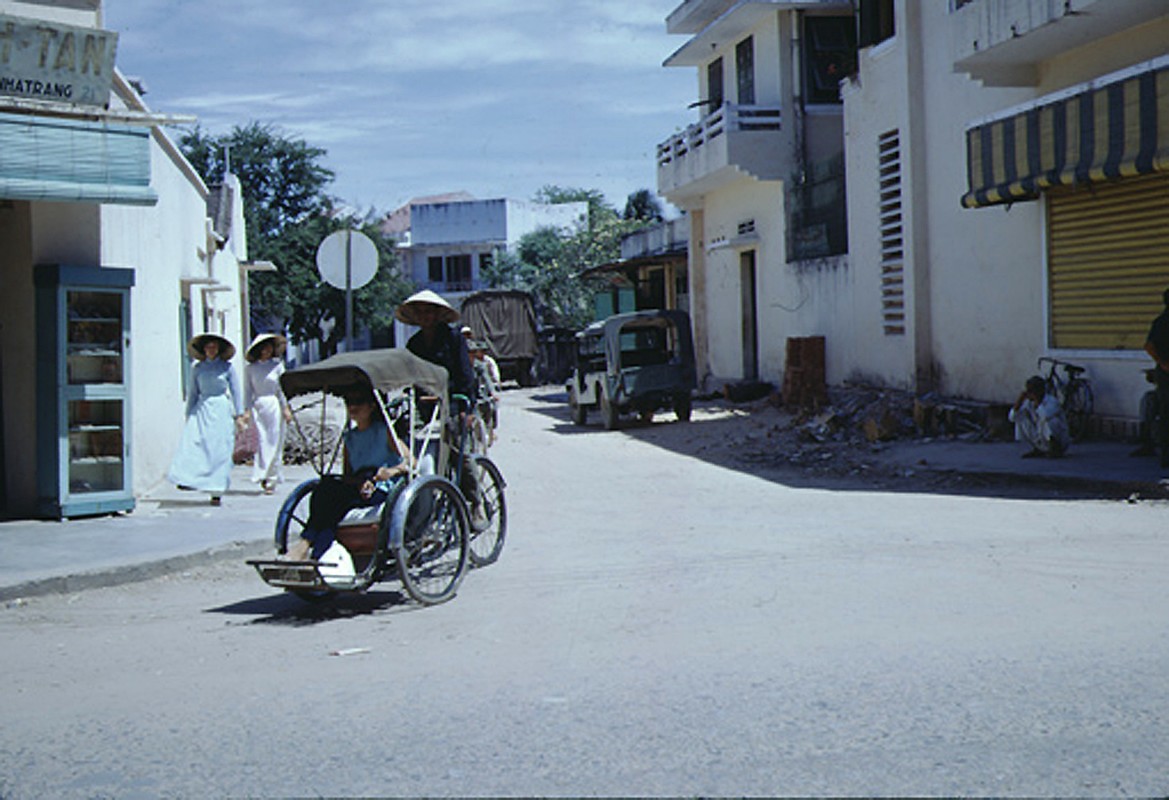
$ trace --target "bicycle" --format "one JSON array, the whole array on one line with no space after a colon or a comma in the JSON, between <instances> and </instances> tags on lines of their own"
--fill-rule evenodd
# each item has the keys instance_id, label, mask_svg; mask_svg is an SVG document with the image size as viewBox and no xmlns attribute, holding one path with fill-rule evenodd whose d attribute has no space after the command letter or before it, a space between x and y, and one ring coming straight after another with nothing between
<instances>
[{"instance_id":1,"label":"bicycle","mask_svg":"<svg viewBox=\"0 0 1169 800\"><path fill-rule=\"evenodd\" d=\"M1069 432L1072 439L1078 441L1088 433L1089 420L1094 410L1094 399L1090 382L1084 375L1087 368L1050 357L1039 357L1037 365L1042 373L1045 363L1049 364L1047 374L1043 376L1049 391L1057 397L1068 421Z\"/></svg>"}]
</instances>

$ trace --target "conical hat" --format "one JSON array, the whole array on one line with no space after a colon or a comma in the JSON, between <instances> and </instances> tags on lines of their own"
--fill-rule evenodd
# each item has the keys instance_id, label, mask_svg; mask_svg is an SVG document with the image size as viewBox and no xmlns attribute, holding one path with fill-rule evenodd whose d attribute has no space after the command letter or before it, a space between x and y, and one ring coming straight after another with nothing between
<instances>
[{"instance_id":1,"label":"conical hat","mask_svg":"<svg viewBox=\"0 0 1169 800\"><path fill-rule=\"evenodd\" d=\"M459 313L449 303L436 293L430 290L422 290L409 297L397 307L395 314L396 318L405 324L418 325L416 313L419 305L428 305L436 307L439 312L438 318L440 322L450 323L456 321L459 317Z\"/></svg>"},{"instance_id":2,"label":"conical hat","mask_svg":"<svg viewBox=\"0 0 1169 800\"><path fill-rule=\"evenodd\" d=\"M207 332L199 334L193 337L188 344L188 352L191 357L201 361L206 357L202 349L208 340L217 340L219 344L219 351L218 358L226 361L231 359L235 353L235 347L229 340L219 334Z\"/></svg>"},{"instance_id":3,"label":"conical hat","mask_svg":"<svg viewBox=\"0 0 1169 800\"><path fill-rule=\"evenodd\" d=\"M245 358L250 362L256 361L259 357L260 346L265 342L271 342L273 347L273 356L278 358L284 354L287 345L287 341L285 337L279 334L273 333L263 333L256 336L248 347L245 353Z\"/></svg>"}]
</instances>

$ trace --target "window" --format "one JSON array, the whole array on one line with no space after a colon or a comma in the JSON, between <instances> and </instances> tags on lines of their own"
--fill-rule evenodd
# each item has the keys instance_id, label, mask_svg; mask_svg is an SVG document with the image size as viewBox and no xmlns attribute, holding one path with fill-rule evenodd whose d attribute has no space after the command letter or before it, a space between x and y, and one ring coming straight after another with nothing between
<instances>
[{"instance_id":1,"label":"window","mask_svg":"<svg viewBox=\"0 0 1169 800\"><path fill-rule=\"evenodd\" d=\"M443 258L440 256L432 256L428 258L428 281L431 283L442 283L443 279Z\"/></svg>"},{"instance_id":2,"label":"window","mask_svg":"<svg viewBox=\"0 0 1169 800\"><path fill-rule=\"evenodd\" d=\"M810 104L837 104L841 102L839 87L840 81L856 72L856 33L852 17L804 17L804 87L806 102Z\"/></svg>"},{"instance_id":3,"label":"window","mask_svg":"<svg viewBox=\"0 0 1169 800\"><path fill-rule=\"evenodd\" d=\"M903 335L905 331L904 276L904 248L901 191L901 174L899 130L891 130L880 135L878 141L880 192L880 235L882 315L885 335Z\"/></svg>"},{"instance_id":4,"label":"window","mask_svg":"<svg viewBox=\"0 0 1169 800\"><path fill-rule=\"evenodd\" d=\"M479 254L479 273L481 280L483 277L485 272L489 272L493 265L493 254L487 253Z\"/></svg>"},{"instance_id":5,"label":"window","mask_svg":"<svg viewBox=\"0 0 1169 800\"><path fill-rule=\"evenodd\" d=\"M859 46L863 48L880 43L895 36L894 0L860 0L859 9Z\"/></svg>"},{"instance_id":6,"label":"window","mask_svg":"<svg viewBox=\"0 0 1169 800\"><path fill-rule=\"evenodd\" d=\"M736 48L737 103L741 105L755 105L753 38L749 37L739 43Z\"/></svg>"},{"instance_id":7,"label":"window","mask_svg":"<svg viewBox=\"0 0 1169 800\"><path fill-rule=\"evenodd\" d=\"M723 61L720 56L707 66L707 114L720 109L724 102L723 75Z\"/></svg>"},{"instance_id":8,"label":"window","mask_svg":"<svg viewBox=\"0 0 1169 800\"><path fill-rule=\"evenodd\" d=\"M472 285L471 276L471 257L468 253L446 257L446 288L452 290L465 289L470 289Z\"/></svg>"}]
</instances>

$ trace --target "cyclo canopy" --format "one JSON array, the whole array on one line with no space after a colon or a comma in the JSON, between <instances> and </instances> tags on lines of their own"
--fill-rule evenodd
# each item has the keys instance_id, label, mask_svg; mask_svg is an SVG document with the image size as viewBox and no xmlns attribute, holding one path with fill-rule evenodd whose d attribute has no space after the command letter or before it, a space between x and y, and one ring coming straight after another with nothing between
<instances>
[{"instance_id":1,"label":"cyclo canopy","mask_svg":"<svg viewBox=\"0 0 1169 800\"><path fill-rule=\"evenodd\" d=\"M287 398L323 391L341 397L356 390L373 388L383 392L389 392L415 386L436 397L446 398L448 375L445 368L422 359L405 349L379 349L365 351L341 353L315 363L287 371L281 377L281 385Z\"/></svg>"}]
</instances>

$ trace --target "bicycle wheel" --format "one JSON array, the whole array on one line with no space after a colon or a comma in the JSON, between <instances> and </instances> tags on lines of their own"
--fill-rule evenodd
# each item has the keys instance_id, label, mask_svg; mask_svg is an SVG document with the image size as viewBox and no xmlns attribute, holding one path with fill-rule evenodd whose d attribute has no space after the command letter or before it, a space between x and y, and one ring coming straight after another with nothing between
<instances>
[{"instance_id":1,"label":"bicycle wheel","mask_svg":"<svg viewBox=\"0 0 1169 800\"><path fill-rule=\"evenodd\" d=\"M275 528L275 544L277 553L282 555L287 552L289 545L299 538L306 526L309 514L309 500L311 493L320 482L320 478L313 478L302 483L293 489L282 505L277 517Z\"/></svg>"},{"instance_id":2,"label":"bicycle wheel","mask_svg":"<svg viewBox=\"0 0 1169 800\"><path fill-rule=\"evenodd\" d=\"M277 517L275 528L275 543L277 552L280 556L286 553L290 544L296 541L301 535L307 524L311 494L320 482L320 478L312 478L296 486L283 503ZM317 602L332 598L336 593L329 589L310 590L304 589L286 589L291 593L306 601Z\"/></svg>"},{"instance_id":3,"label":"bicycle wheel","mask_svg":"<svg viewBox=\"0 0 1169 800\"><path fill-rule=\"evenodd\" d=\"M1089 421L1094 409L1094 402L1090 384L1082 381L1077 381L1069 388L1064 405L1066 414L1068 419L1069 433L1074 440L1080 440L1088 433Z\"/></svg>"},{"instance_id":4,"label":"bicycle wheel","mask_svg":"<svg viewBox=\"0 0 1169 800\"><path fill-rule=\"evenodd\" d=\"M505 482L497 466L484 456L471 460L470 468L475 470L476 482L476 494L471 503L471 527L469 547L469 556L472 566L479 567L489 565L497 560L503 548L507 525L507 512L504 492Z\"/></svg>"},{"instance_id":5,"label":"bicycle wheel","mask_svg":"<svg viewBox=\"0 0 1169 800\"><path fill-rule=\"evenodd\" d=\"M425 476L399 502L407 503L403 510L405 522L400 543L394 550L400 578L408 594L419 603L431 605L443 602L453 597L468 565L468 537L469 523L467 509L460 492L446 479L436 476Z\"/></svg>"}]
</instances>

